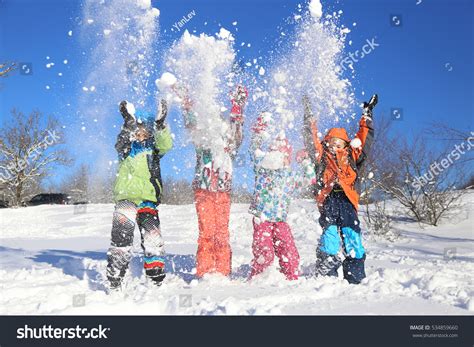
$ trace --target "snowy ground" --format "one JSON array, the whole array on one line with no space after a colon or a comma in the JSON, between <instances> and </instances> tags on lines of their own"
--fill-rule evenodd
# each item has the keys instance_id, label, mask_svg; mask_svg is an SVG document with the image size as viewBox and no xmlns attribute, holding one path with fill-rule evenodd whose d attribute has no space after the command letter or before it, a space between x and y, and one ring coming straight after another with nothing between
<instances>
[{"instance_id":1,"label":"snowy ground","mask_svg":"<svg viewBox=\"0 0 474 347\"><path fill-rule=\"evenodd\" d=\"M251 257L251 219L247 212L248 205L237 204L232 207L231 224L231 240L233 252L233 276L229 279L214 275L199 281L193 279L197 234L197 224L194 206L161 206L161 220L168 253L167 259L168 277L160 289L147 284L142 272L137 230L135 240L135 254L123 293L108 295L105 290L104 276L113 205L88 205L85 209L75 206L43 206L0 210L0 314L185 314L225 314L236 315L259 314L345 314L472 315L474 310L474 216L473 212L474 194L470 194L465 200L463 209L441 227L422 229L415 223L399 220L394 225L401 234L396 242L367 240L367 277L360 286L351 285L339 278L312 278L310 274L315 258L315 247L321 231L316 221L318 214L312 201L298 201L293 204L289 222L293 228L305 276L296 282L286 282L275 267L250 283L246 281Z\"/></svg>"}]
</instances>

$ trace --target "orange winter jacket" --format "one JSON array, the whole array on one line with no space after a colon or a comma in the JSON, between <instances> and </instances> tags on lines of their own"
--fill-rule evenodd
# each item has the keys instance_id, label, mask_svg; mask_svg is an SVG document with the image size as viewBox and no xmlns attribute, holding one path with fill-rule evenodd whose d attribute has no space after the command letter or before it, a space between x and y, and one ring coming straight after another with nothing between
<instances>
[{"instance_id":1,"label":"orange winter jacket","mask_svg":"<svg viewBox=\"0 0 474 347\"><path fill-rule=\"evenodd\" d=\"M306 117L304 138L306 148L315 166L317 185L316 183L315 197L320 207L322 206L326 198L331 192L334 186L339 185L355 208L358 209L359 195L355 186L357 180L358 170L367 156L373 140L373 130L371 118L363 116L360 121L359 126L359 130L352 142L350 141L345 129L341 128L333 128L328 131L323 141L320 141L317 134L318 132L316 121L313 117ZM345 149L334 154L329 151L328 141L333 137L344 139L348 144Z\"/></svg>"}]
</instances>

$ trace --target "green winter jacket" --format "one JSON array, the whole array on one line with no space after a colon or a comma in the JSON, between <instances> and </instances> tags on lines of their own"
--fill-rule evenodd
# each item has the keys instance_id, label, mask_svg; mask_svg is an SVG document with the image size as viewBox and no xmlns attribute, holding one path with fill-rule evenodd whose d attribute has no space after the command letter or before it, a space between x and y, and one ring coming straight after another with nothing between
<instances>
[{"instance_id":1,"label":"green winter jacket","mask_svg":"<svg viewBox=\"0 0 474 347\"><path fill-rule=\"evenodd\" d=\"M136 141L130 141L130 135L131 131L125 128L119 135L116 146L118 153L121 160L114 188L114 201L127 200L139 205L142 201L150 201L159 204L162 191L162 185L160 169L160 158L172 148L172 138L169 128L165 127L164 129L155 131L153 137L148 140L143 144Z\"/></svg>"}]
</instances>

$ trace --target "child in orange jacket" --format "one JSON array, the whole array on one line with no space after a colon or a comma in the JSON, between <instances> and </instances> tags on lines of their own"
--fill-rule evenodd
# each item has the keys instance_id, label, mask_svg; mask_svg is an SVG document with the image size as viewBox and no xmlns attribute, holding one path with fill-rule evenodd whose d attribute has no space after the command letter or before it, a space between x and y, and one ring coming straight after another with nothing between
<instances>
[{"instance_id":1,"label":"child in orange jacket","mask_svg":"<svg viewBox=\"0 0 474 347\"><path fill-rule=\"evenodd\" d=\"M354 139L350 140L345 129L341 128L333 128L329 130L322 142L318 139L316 121L312 115L308 98L304 96L303 101L305 108L305 120L304 135L305 145L316 170L316 186L315 192L320 214L319 222L323 230L317 250L316 275L323 276L337 276L337 270L342 264L344 277L349 283L358 284L365 276L365 250L362 244L360 225L357 213L359 195L355 187L357 180L358 171L366 158L372 144L374 131L372 124L372 110L377 102L377 95L374 95L368 103L364 103L364 112L359 124L359 130ZM341 248L342 243L343 262L338 255Z\"/></svg>"}]
</instances>

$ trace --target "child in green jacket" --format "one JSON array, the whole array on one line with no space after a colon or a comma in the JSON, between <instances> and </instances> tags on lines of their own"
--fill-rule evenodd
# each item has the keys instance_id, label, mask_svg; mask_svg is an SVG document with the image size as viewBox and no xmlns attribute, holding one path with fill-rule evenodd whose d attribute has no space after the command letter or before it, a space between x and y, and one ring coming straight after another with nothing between
<instances>
[{"instance_id":1,"label":"child in green jacket","mask_svg":"<svg viewBox=\"0 0 474 347\"><path fill-rule=\"evenodd\" d=\"M120 103L120 111L124 119L124 125L119 135L115 147L118 153L120 162L114 189L115 208L111 236L111 245L108 252L107 276L112 290L120 287L132 256L131 251L133 240L135 224L137 224L141 234L141 244L144 251L144 265L146 276L156 284L160 286L165 276L164 261L164 245L161 235L158 207L163 189L160 168L160 160L172 147L172 140L169 128L164 124L167 113L166 101L162 100L160 109L155 116L148 112L136 111L131 103L124 101Z\"/></svg>"}]
</instances>

